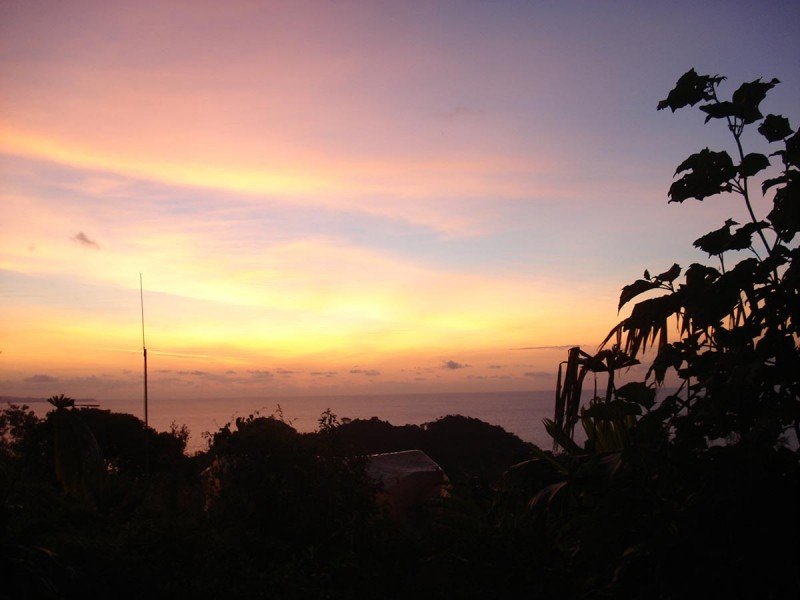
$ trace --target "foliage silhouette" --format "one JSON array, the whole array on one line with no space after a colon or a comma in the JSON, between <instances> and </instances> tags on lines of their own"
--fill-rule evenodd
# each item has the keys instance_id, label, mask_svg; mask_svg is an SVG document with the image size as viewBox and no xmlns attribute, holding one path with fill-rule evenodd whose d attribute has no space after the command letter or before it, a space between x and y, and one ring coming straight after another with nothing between
<instances>
[{"instance_id":1,"label":"foliage silhouette","mask_svg":"<svg viewBox=\"0 0 800 600\"><path fill-rule=\"evenodd\" d=\"M457 415L449 415L422 425L411 425L395 426L375 418L369 420L356 419L338 426L332 433L334 438L357 453L372 454L417 449L422 450L441 466L451 480L458 482L478 480L490 484L496 481L508 467L531 456L533 445L526 443L501 428L476 419Z\"/></svg>"},{"instance_id":2,"label":"foliage silhouette","mask_svg":"<svg viewBox=\"0 0 800 600\"><path fill-rule=\"evenodd\" d=\"M61 394L48 399L49 403L55 407L51 418L53 425L54 439L53 443L55 470L56 476L66 492L77 498L81 498L93 505L100 490L105 469L104 460L99 446L93 433L75 409L75 401Z\"/></svg>"},{"instance_id":3,"label":"foliage silhouette","mask_svg":"<svg viewBox=\"0 0 800 600\"><path fill-rule=\"evenodd\" d=\"M577 421L582 380L587 372L607 371L609 377L605 403L613 401L630 414L655 414L676 442L704 448L713 440L750 441L769 447L779 443L790 429L800 438L800 382L800 354L797 347L800 303L800 250L792 242L800 227L800 175L797 149L800 139L785 116L760 114L760 104L779 80L743 83L727 102L719 99L718 89L725 77L701 75L690 69L657 107L674 110L698 104L709 120L724 120L736 146L737 163L727 152L704 149L681 162L675 173L681 177L670 186L669 201L681 203L692 198L700 201L729 192L741 197L749 220L742 225L730 218L719 228L698 238L693 245L719 260L718 267L694 263L685 270L683 283L676 282L683 269L676 264L663 274L651 278L649 271L621 291L618 309L647 292L658 290L663 294L636 302L629 315L610 331L597 355L591 356L578 349L571 351L563 384L560 367L555 419L547 427L559 445L567 445ZM661 386L671 369L680 377L681 389L656 407L614 394L614 371L632 365L651 345L657 351L641 387ZM759 123L757 130L770 143L784 146L770 155L781 160L774 167L763 153L744 153L742 142L745 127ZM751 180L767 169L780 172L763 183L762 194L771 194L773 207L765 219L758 219L753 210L754 186ZM680 337L671 343L668 335L673 321L679 327ZM616 364L598 365L610 352L618 354ZM591 430L597 430L597 423L586 422ZM742 251L752 255L742 259Z\"/></svg>"},{"instance_id":4,"label":"foliage silhouette","mask_svg":"<svg viewBox=\"0 0 800 600\"><path fill-rule=\"evenodd\" d=\"M736 194L743 201L746 222L741 225L729 217L721 227L698 238L693 245L718 261L718 265L691 264L685 271L677 264L654 278L647 269L642 277L621 289L618 311L644 294L661 293L634 303L629 315L611 330L595 356L573 347L559 369L554 419L544 421L560 454L543 453L511 470L497 505L502 518L515 517L519 526L552 541L561 566L574 575L581 595L596 596L677 598L689 595L784 597L800 595L796 573L800 558L795 548L783 550L782 539L799 526L792 502L800 489L797 442L800 437L800 313L800 252L794 239L800 228L798 136L785 116L761 115L760 104L778 80L746 82L727 100L720 100L717 92L725 77L701 75L690 69L658 105L659 110L699 105L707 121L723 120L734 140L735 156L705 148L679 164L668 202L703 201L721 194ZM616 387L614 373L638 362L648 350L655 352L644 380ZM581 408L582 382L590 372L607 372L607 391ZM770 143L783 146L769 155L743 152L743 134L751 125ZM760 191L773 207L763 220L753 210L758 186L751 179L764 178ZM677 390L657 400L657 392L672 374L681 382ZM574 428L580 421L587 436L582 448L573 438ZM678 326L678 339L670 340L671 327Z\"/></svg>"}]
</instances>

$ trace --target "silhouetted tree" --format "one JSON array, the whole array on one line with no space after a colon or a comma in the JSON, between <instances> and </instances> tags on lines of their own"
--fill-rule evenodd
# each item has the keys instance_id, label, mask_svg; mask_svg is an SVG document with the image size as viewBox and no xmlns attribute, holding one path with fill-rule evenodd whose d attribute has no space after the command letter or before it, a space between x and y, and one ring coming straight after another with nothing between
<instances>
[{"instance_id":1,"label":"silhouetted tree","mask_svg":"<svg viewBox=\"0 0 800 600\"><path fill-rule=\"evenodd\" d=\"M659 110L699 105L708 120L722 120L733 137L735 154L704 148L681 163L668 193L670 202L703 201L718 195L737 195L743 204L743 225L729 217L721 227L698 238L693 245L717 260L716 265L692 264L684 271L677 263L654 277L647 269L641 278L622 288L618 309L645 293L660 292L635 304L628 317L615 326L594 356L574 347L559 370L555 417L545 423L561 453L538 452L538 457L511 470L497 504L499 522L512 522L535 538L548 541L558 569L576 585L575 594L594 596L679 598L694 595L726 597L787 597L800 595L800 555L794 545L783 546L785 536L800 526L792 501L800 491L800 470L796 445L786 433L799 433L800 407L800 251L795 240L800 227L800 138L783 115L762 115L759 106L778 80L745 82L725 101L718 96L724 77L701 75L690 69L658 105ZM644 380L616 387L614 373L637 363L651 347L655 352ZM591 372L609 375L605 392L581 408L582 383ZM777 149L769 155L744 152L743 134L753 128ZM678 390L659 400L656 393L672 369L681 383ZM762 219L755 214L757 187L773 207ZM573 438L573 428L581 423L587 439L581 447ZM671 340L670 329L675 323L679 334Z\"/></svg>"},{"instance_id":2,"label":"silhouetted tree","mask_svg":"<svg viewBox=\"0 0 800 600\"><path fill-rule=\"evenodd\" d=\"M586 372L607 372L609 377L606 395L583 412L590 430L614 419L621 435L636 419L621 423L620 418L638 414L648 427L663 425L676 442L699 448L717 439L732 443L755 443L770 447L781 442L788 430L800 435L800 353L797 342L800 331L800 252L794 239L800 228L800 137L784 116L760 113L760 103L779 80L743 83L728 100L719 100L718 89L725 77L698 75L693 69L683 75L657 109L677 109L698 104L708 120L723 120L734 139L735 156L706 148L688 157L675 171L680 177L669 187L669 202L702 201L721 194L737 194L743 202L745 222L741 225L729 217L721 227L698 238L693 245L717 259L717 266L692 263L685 271L683 283L677 283L683 269L677 264L655 277L648 272L622 289L618 310L642 294L658 290L662 294L637 302L628 316L612 329L595 356L573 348L563 380L560 367L555 419L547 427L558 443L567 446L578 418L582 381ZM656 351L645 381L615 388L614 371L633 365L652 346ZM744 153L742 136L748 127L757 127L758 134L779 147L771 154L779 163L760 153ZM652 389L663 384L670 369L680 377L680 389L656 405ZM757 181L763 195L772 197L772 210L761 220L754 212ZM678 325L679 338L670 342L670 323Z\"/></svg>"}]
</instances>

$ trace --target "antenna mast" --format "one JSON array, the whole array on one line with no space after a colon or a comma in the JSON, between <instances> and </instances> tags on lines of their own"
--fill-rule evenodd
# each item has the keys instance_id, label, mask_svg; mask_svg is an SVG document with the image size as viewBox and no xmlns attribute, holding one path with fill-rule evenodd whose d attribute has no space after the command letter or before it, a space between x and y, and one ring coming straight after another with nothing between
<instances>
[{"instance_id":1,"label":"antenna mast","mask_svg":"<svg viewBox=\"0 0 800 600\"><path fill-rule=\"evenodd\" d=\"M144 421L146 428L148 425L148 393L147 370L147 353L145 341L144 313L143 308L143 294L142 275L140 271L140 301L141 311L142 333L143 356L144 362Z\"/></svg>"}]
</instances>

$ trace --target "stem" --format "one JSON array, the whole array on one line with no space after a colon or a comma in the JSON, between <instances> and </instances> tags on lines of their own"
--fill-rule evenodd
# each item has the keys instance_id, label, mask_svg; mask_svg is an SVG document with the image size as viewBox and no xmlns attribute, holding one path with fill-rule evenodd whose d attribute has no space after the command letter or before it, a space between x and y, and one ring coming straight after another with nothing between
<instances>
[{"instance_id":1,"label":"stem","mask_svg":"<svg viewBox=\"0 0 800 600\"><path fill-rule=\"evenodd\" d=\"M726 119L729 129L735 140L739 154L740 160L740 166L744 160L744 154L740 139L744 125L744 123L737 125L735 119L733 121L729 115ZM749 213L753 223L758 223L758 219L755 216L749 196L747 178L743 173L741 177L742 181L738 191L743 196ZM762 241L766 249L769 256L772 256L772 249L769 245L764 235L762 230L758 229L758 234ZM721 104L716 93L716 89L713 85L711 89L714 102Z\"/></svg>"},{"instance_id":2,"label":"stem","mask_svg":"<svg viewBox=\"0 0 800 600\"><path fill-rule=\"evenodd\" d=\"M760 263L762 260L762 259L758 253L752 245L751 247L750 245L749 250L751 250L758 260Z\"/></svg>"},{"instance_id":3,"label":"stem","mask_svg":"<svg viewBox=\"0 0 800 600\"><path fill-rule=\"evenodd\" d=\"M749 197L747 176L742 173L742 178L741 193L745 201L747 209L754 224L759 222L756 217L752 208L751 202ZM744 159L744 154L740 139L741 134L741 130L737 133L735 129L730 126L730 118L729 120L729 126L734 136L739 154L740 160L740 164L742 164ZM763 243L767 251L768 255L772 256L772 249L769 245L761 229L760 228L757 232Z\"/></svg>"},{"instance_id":4,"label":"stem","mask_svg":"<svg viewBox=\"0 0 800 600\"><path fill-rule=\"evenodd\" d=\"M686 408L688 413L692 397L691 394L691 376L687 374L686 381Z\"/></svg>"}]
</instances>

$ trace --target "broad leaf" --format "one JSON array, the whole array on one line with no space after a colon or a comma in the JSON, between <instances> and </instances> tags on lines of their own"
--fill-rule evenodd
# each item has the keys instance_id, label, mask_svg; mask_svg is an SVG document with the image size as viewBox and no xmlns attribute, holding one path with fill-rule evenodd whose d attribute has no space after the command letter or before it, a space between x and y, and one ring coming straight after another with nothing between
<instances>
[{"instance_id":1,"label":"broad leaf","mask_svg":"<svg viewBox=\"0 0 800 600\"><path fill-rule=\"evenodd\" d=\"M662 283L669 283L673 281L680 275L681 271L681 267L676 263L666 271L656 276L656 280Z\"/></svg>"},{"instance_id":2,"label":"broad leaf","mask_svg":"<svg viewBox=\"0 0 800 600\"><path fill-rule=\"evenodd\" d=\"M701 111L705 112L707 116L705 120L706 124L711 118L723 118L736 116L736 107L730 101L726 101L722 102L717 102L705 105L699 107Z\"/></svg>"},{"instance_id":3,"label":"broad leaf","mask_svg":"<svg viewBox=\"0 0 800 600\"><path fill-rule=\"evenodd\" d=\"M666 98L658 103L657 108L659 110L666 108L670 108L672 112L678 109L689 105L693 106L699 102L713 99L713 85L722 81L724 77L702 75L698 75L693 68L691 69L680 77L675 87L671 90Z\"/></svg>"},{"instance_id":4,"label":"broad leaf","mask_svg":"<svg viewBox=\"0 0 800 600\"><path fill-rule=\"evenodd\" d=\"M637 303L632 310L631 315L620 324L623 331L628 332L624 347L624 351L631 356L636 356L640 349L645 350L648 345L655 344L657 339L659 346L666 345L667 319L679 310L679 294L673 293L642 301ZM609 337L616 331L612 330Z\"/></svg>"},{"instance_id":5,"label":"broad leaf","mask_svg":"<svg viewBox=\"0 0 800 600\"><path fill-rule=\"evenodd\" d=\"M616 345L611 348L602 350L595 355L587 358L584 364L589 371L596 372L609 372L631 367L639 363L639 361L633 358L621 350Z\"/></svg>"},{"instance_id":6,"label":"broad leaf","mask_svg":"<svg viewBox=\"0 0 800 600\"><path fill-rule=\"evenodd\" d=\"M547 432L554 441L557 444L570 454L577 455L582 452L581 448L572 440L571 436L562 429L552 420L546 418L542 420Z\"/></svg>"},{"instance_id":7,"label":"broad leaf","mask_svg":"<svg viewBox=\"0 0 800 600\"><path fill-rule=\"evenodd\" d=\"M624 286L621 292L618 307L618 311L628 302L635 297L645 292L656 288L659 286L658 282L639 279L634 282L634 283Z\"/></svg>"},{"instance_id":8,"label":"broad leaf","mask_svg":"<svg viewBox=\"0 0 800 600\"><path fill-rule=\"evenodd\" d=\"M704 283L709 283L715 280L720 276L720 272L716 269L699 263L694 263L687 268L685 277L686 281L686 287L695 287Z\"/></svg>"},{"instance_id":9,"label":"broad leaf","mask_svg":"<svg viewBox=\"0 0 800 600\"><path fill-rule=\"evenodd\" d=\"M735 231L731 238L728 249L731 250L743 250L752 246L752 234L758 231L769 228L769 223L762 221L757 222L750 222L746 223L741 227Z\"/></svg>"},{"instance_id":10,"label":"broad leaf","mask_svg":"<svg viewBox=\"0 0 800 600\"><path fill-rule=\"evenodd\" d=\"M800 230L800 174L796 171L787 171L788 180L786 185L776 191L774 198L774 207L767 217L782 241L789 243Z\"/></svg>"},{"instance_id":11,"label":"broad leaf","mask_svg":"<svg viewBox=\"0 0 800 600\"><path fill-rule=\"evenodd\" d=\"M654 405L656 390L643 382L630 382L616 389L615 395L619 398L634 403L649 409Z\"/></svg>"},{"instance_id":12,"label":"broad leaf","mask_svg":"<svg viewBox=\"0 0 800 600\"><path fill-rule=\"evenodd\" d=\"M753 339L760 337L762 327L754 325L742 325L731 329L721 326L716 329L713 334L714 341L720 346L728 348L740 348L749 345Z\"/></svg>"},{"instance_id":13,"label":"broad leaf","mask_svg":"<svg viewBox=\"0 0 800 600\"><path fill-rule=\"evenodd\" d=\"M734 314L736 307L741 303L741 292L752 290L758 265L758 261L754 257L739 262L733 269L719 276L716 280L709 284L701 283L691 293L687 293L684 304L686 317L694 327L702 329L712 327L716 328L722 320ZM703 355L710 360L711 356L707 353Z\"/></svg>"},{"instance_id":14,"label":"broad leaf","mask_svg":"<svg viewBox=\"0 0 800 600\"><path fill-rule=\"evenodd\" d=\"M668 344L659 349L656 357L648 370L647 377L649 377L651 373L655 375L656 382L660 384L663 383L666 373L669 368L678 369L683 359L681 353L676 344Z\"/></svg>"},{"instance_id":15,"label":"broad leaf","mask_svg":"<svg viewBox=\"0 0 800 600\"><path fill-rule=\"evenodd\" d=\"M762 154L758 153L749 153L744 158L739 168L740 174L744 177L752 177L760 171L769 167L770 163L768 158Z\"/></svg>"},{"instance_id":16,"label":"broad leaf","mask_svg":"<svg viewBox=\"0 0 800 600\"><path fill-rule=\"evenodd\" d=\"M800 167L800 130L786 140L786 150L784 160L787 166Z\"/></svg>"},{"instance_id":17,"label":"broad leaf","mask_svg":"<svg viewBox=\"0 0 800 600\"><path fill-rule=\"evenodd\" d=\"M725 282L724 285L732 285L737 290L745 290L752 287L753 283L758 272L760 263L757 259L751 257L743 260L738 263L729 271L720 277L720 281L729 280L731 282Z\"/></svg>"},{"instance_id":18,"label":"broad leaf","mask_svg":"<svg viewBox=\"0 0 800 600\"><path fill-rule=\"evenodd\" d=\"M776 151L769 156L780 156L786 167L800 167L800 130L785 141L785 150Z\"/></svg>"},{"instance_id":19,"label":"broad leaf","mask_svg":"<svg viewBox=\"0 0 800 600\"><path fill-rule=\"evenodd\" d=\"M770 143L784 139L793 133L788 119L782 116L778 115L769 114L758 128L758 130Z\"/></svg>"},{"instance_id":20,"label":"broad leaf","mask_svg":"<svg viewBox=\"0 0 800 600\"><path fill-rule=\"evenodd\" d=\"M692 155L680 164L676 171L676 175L685 171L690 171L680 179L672 184L668 194L670 198L669 202L682 202L689 198L695 198L699 200L724 192L731 191L730 180L736 175L737 170L727 152L715 152L705 148L700 152Z\"/></svg>"},{"instance_id":21,"label":"broad leaf","mask_svg":"<svg viewBox=\"0 0 800 600\"><path fill-rule=\"evenodd\" d=\"M739 224L729 218L722 227L707 234L697 239L693 244L696 247L711 255L720 255L730 248L733 237L730 232L731 225Z\"/></svg>"},{"instance_id":22,"label":"broad leaf","mask_svg":"<svg viewBox=\"0 0 800 600\"><path fill-rule=\"evenodd\" d=\"M775 185L787 182L786 176L782 175L775 178L765 180L762 184L762 193L766 194L767 190Z\"/></svg>"},{"instance_id":23,"label":"broad leaf","mask_svg":"<svg viewBox=\"0 0 800 600\"><path fill-rule=\"evenodd\" d=\"M768 82L762 82L760 78L752 82L742 84L733 94L732 99L736 112L736 116L742 120L744 124L752 123L762 118L759 108L760 103L765 97L767 92L780 82L774 78Z\"/></svg>"},{"instance_id":24,"label":"broad leaf","mask_svg":"<svg viewBox=\"0 0 800 600\"><path fill-rule=\"evenodd\" d=\"M779 82L776 78L768 82L761 82L760 78L755 81L743 84L734 93L731 101L717 101L701 106L700 109L707 114L706 122L713 118L727 118L734 117L746 124L752 123L762 118L759 107L767 92Z\"/></svg>"}]
</instances>

